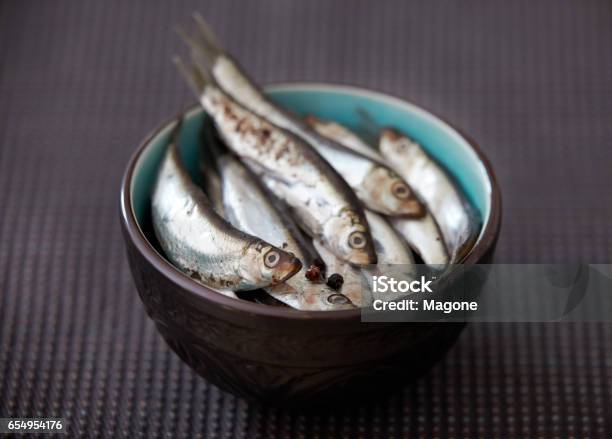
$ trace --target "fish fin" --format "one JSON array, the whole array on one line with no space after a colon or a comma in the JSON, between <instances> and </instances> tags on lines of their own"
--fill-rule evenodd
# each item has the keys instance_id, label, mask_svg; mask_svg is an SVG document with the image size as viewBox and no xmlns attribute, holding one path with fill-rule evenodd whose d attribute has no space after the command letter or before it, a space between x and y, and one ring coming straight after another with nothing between
<instances>
[{"instance_id":1,"label":"fish fin","mask_svg":"<svg viewBox=\"0 0 612 439\"><path fill-rule=\"evenodd\" d=\"M201 95L207 82L206 77L195 65L191 64L187 64L177 55L173 56L173 61L179 71L189 86L196 95L199 96Z\"/></svg>"},{"instance_id":2,"label":"fish fin","mask_svg":"<svg viewBox=\"0 0 612 439\"><path fill-rule=\"evenodd\" d=\"M181 39L191 50L193 57L196 52L208 66L214 63L216 58L224 53L214 34L210 28L198 13L194 18L196 22L199 33L195 36L190 34L182 26L175 26L174 29L177 34Z\"/></svg>"},{"instance_id":3,"label":"fish fin","mask_svg":"<svg viewBox=\"0 0 612 439\"><path fill-rule=\"evenodd\" d=\"M218 85L211 72L211 65L209 61L205 58L201 52L192 49L191 53L191 57L195 67L197 68L201 76L203 77L205 84L211 84L218 87Z\"/></svg>"},{"instance_id":4,"label":"fish fin","mask_svg":"<svg viewBox=\"0 0 612 439\"><path fill-rule=\"evenodd\" d=\"M175 26L174 30L179 37L191 50L192 57L194 53L199 53L201 57L205 60L206 64L209 65L212 63L216 56L210 49L209 47L201 44L196 38L191 35L180 26Z\"/></svg>"},{"instance_id":5,"label":"fish fin","mask_svg":"<svg viewBox=\"0 0 612 439\"><path fill-rule=\"evenodd\" d=\"M173 25L173 29L180 39L191 48L195 48L200 47L198 43L182 26L178 25Z\"/></svg>"},{"instance_id":6,"label":"fish fin","mask_svg":"<svg viewBox=\"0 0 612 439\"><path fill-rule=\"evenodd\" d=\"M218 56L222 55L225 51L220 41L210 26L205 20L199 12L194 12L192 15L196 23L198 29L202 38L202 42L204 45L203 49L207 51L212 60Z\"/></svg>"},{"instance_id":7,"label":"fish fin","mask_svg":"<svg viewBox=\"0 0 612 439\"><path fill-rule=\"evenodd\" d=\"M176 25L174 28L174 30L181 40L193 51L206 51L207 49L201 45L199 41L194 37L189 34L182 26Z\"/></svg>"},{"instance_id":8,"label":"fish fin","mask_svg":"<svg viewBox=\"0 0 612 439\"><path fill-rule=\"evenodd\" d=\"M211 66L216 56L206 47L201 45L195 38L190 35L180 26L175 26L174 30L183 41L190 49L191 59L196 64L204 78L206 83L216 83L211 73Z\"/></svg>"}]
</instances>

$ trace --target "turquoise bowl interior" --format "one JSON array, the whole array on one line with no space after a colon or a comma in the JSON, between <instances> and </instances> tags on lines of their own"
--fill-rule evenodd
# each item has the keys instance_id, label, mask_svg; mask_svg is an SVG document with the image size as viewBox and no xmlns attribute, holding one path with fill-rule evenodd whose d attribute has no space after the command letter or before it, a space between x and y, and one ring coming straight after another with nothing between
<instances>
[{"instance_id":1,"label":"turquoise bowl interior","mask_svg":"<svg viewBox=\"0 0 612 439\"><path fill-rule=\"evenodd\" d=\"M469 142L452 127L434 115L414 105L387 95L354 87L318 84L286 84L266 87L266 92L271 98L290 111L301 116L308 114L339 122L367 138L372 138L375 127L393 126L418 141L440 163L444 166L460 186L485 225L491 214L492 185L485 166ZM136 163L130 188L134 215L141 229L149 210L150 196L157 170L175 122L170 122L153 136ZM195 107L186 113L181 135L181 154L194 180L201 181L198 172L198 135L203 119L203 112L199 107ZM482 227L479 240L484 232Z\"/></svg>"}]
</instances>

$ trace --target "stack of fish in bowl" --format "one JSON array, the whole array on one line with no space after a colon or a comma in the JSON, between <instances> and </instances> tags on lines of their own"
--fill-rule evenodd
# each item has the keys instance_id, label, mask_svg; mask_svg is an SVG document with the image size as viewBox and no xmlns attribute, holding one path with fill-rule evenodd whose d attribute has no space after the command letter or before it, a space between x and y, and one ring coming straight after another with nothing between
<instances>
[{"instance_id":1,"label":"stack of fish in bowl","mask_svg":"<svg viewBox=\"0 0 612 439\"><path fill-rule=\"evenodd\" d=\"M470 250L480 229L480 221L459 188L445 170L416 142L392 127L370 127L377 135L377 146L373 147L341 124L313 117L298 118L268 99L222 47L204 20L196 14L197 34L178 31L190 49L191 62L175 57L175 63L198 98L207 115L201 137L201 169L204 185L198 185L191 179L179 154L181 124L178 120L158 173L152 196L152 217L155 234L166 257L178 268L200 283L232 297L303 310L333 310L360 307L366 304L363 278L372 275L378 265L414 266L416 260L437 267L459 262Z\"/></svg>"}]
</instances>

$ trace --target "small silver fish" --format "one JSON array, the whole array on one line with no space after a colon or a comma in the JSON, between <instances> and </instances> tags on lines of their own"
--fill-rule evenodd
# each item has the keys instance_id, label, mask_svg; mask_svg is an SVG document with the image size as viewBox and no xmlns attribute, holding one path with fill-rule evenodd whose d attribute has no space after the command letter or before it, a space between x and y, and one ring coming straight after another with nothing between
<instances>
[{"instance_id":1,"label":"small silver fish","mask_svg":"<svg viewBox=\"0 0 612 439\"><path fill-rule=\"evenodd\" d=\"M331 252L319 241L313 239L312 243L315 249L325 263L327 275L338 274L343 277L343 282L339 292L343 295L349 298L352 303L358 307L362 307L366 303L367 294L364 294L364 288L367 288L367 283L363 281L361 270L358 268L346 263L338 258Z\"/></svg>"},{"instance_id":2,"label":"small silver fish","mask_svg":"<svg viewBox=\"0 0 612 439\"><path fill-rule=\"evenodd\" d=\"M426 214L419 218L389 217L390 222L393 226L419 255L427 265L440 269L449 263L449 258L444 241L436 221L425 205ZM360 137L344 126L335 122L322 120L310 115L305 120L321 134L330 138L348 147L364 154L369 154L379 160L385 160L379 151L370 147Z\"/></svg>"},{"instance_id":3,"label":"small silver fish","mask_svg":"<svg viewBox=\"0 0 612 439\"><path fill-rule=\"evenodd\" d=\"M378 265L362 268L362 275L369 286L373 280L373 276L387 275L398 279L409 280L416 278L416 267L414 263L413 255L406 242L390 224L385 218L371 211L366 211L366 215L370 224L372 234L374 239L378 260ZM377 295L372 299L381 299L388 301L398 299L406 294L400 293L385 292L387 293L371 293Z\"/></svg>"},{"instance_id":4,"label":"small silver fish","mask_svg":"<svg viewBox=\"0 0 612 439\"><path fill-rule=\"evenodd\" d=\"M379 264L359 268L353 267L340 260L328 251L317 241L313 242L315 248L320 254L327 267L327 274L337 273L343 277L343 283L340 291L359 307L369 305L371 294L369 287L372 281L372 276L387 274L396 275L400 273L404 279L411 279L415 277L416 269L413 256L405 241L392 227L385 218L366 209L366 214L374 240ZM386 295L385 300L392 300L400 296Z\"/></svg>"},{"instance_id":5,"label":"small silver fish","mask_svg":"<svg viewBox=\"0 0 612 439\"><path fill-rule=\"evenodd\" d=\"M408 243L413 250L420 256L424 263L437 269L441 269L449 263L449 258L444 241L438 226L435 220L428 210L426 214L423 218L389 218L390 222L394 227Z\"/></svg>"},{"instance_id":6,"label":"small silver fish","mask_svg":"<svg viewBox=\"0 0 612 439\"><path fill-rule=\"evenodd\" d=\"M449 254L451 263L458 262L474 240L477 229L474 224L466 202L443 168L434 161L423 149L420 145L389 127L381 131L379 147L381 153L387 160L412 186L424 202L436 221L439 227Z\"/></svg>"},{"instance_id":7,"label":"small silver fish","mask_svg":"<svg viewBox=\"0 0 612 439\"><path fill-rule=\"evenodd\" d=\"M266 98L256 85L230 56L224 51L211 30L199 14L193 14L201 34L199 41L180 31L182 37L209 67L212 75L220 87L239 103L272 123L297 135L313 147L345 180L365 206L375 211L389 215L406 215L418 217L424 214L423 206L415 196L408 184L395 172L382 161L378 161L369 156L355 152L320 134L298 118L294 117Z\"/></svg>"},{"instance_id":8,"label":"small silver fish","mask_svg":"<svg viewBox=\"0 0 612 439\"><path fill-rule=\"evenodd\" d=\"M274 196L263 187L252 173L234 157L229 154L217 154L216 162L220 177L221 187L212 187L211 191L221 190L214 198L223 204L221 209L225 214L225 218L237 228L245 232L262 238L295 255L303 262L302 269L284 283L264 289L274 298L294 308L302 310L334 310L355 308L347 297L331 289L324 284L312 282L306 278L306 271L311 268L313 258L312 251L304 246L298 227L288 216L284 215L272 201ZM208 136L205 147L213 148L215 140Z\"/></svg>"},{"instance_id":9,"label":"small silver fish","mask_svg":"<svg viewBox=\"0 0 612 439\"><path fill-rule=\"evenodd\" d=\"M308 115L303 120L321 135L331 139L352 150L369 157L377 161L384 161L384 159L377 150L371 147L353 132L344 126L336 122L318 118L312 115Z\"/></svg>"},{"instance_id":10,"label":"small silver fish","mask_svg":"<svg viewBox=\"0 0 612 439\"><path fill-rule=\"evenodd\" d=\"M363 208L344 180L306 143L298 137L275 126L263 118L238 104L215 84L212 78L206 78L207 73L201 65L189 67L176 57L175 62L200 99L201 104L214 121L220 135L229 148L260 177L269 190L288 205L304 230L311 236L322 241L332 252L342 259L356 265L367 265L377 261Z\"/></svg>"},{"instance_id":11,"label":"small silver fish","mask_svg":"<svg viewBox=\"0 0 612 439\"><path fill-rule=\"evenodd\" d=\"M178 139L181 124L177 122L170 144L162 161L152 195L152 217L154 231L166 255L175 266L200 283L220 290L249 290L277 284L285 281L301 269L301 263L295 256L260 239L246 234L234 228L214 211L201 189L192 182L181 161L178 148Z\"/></svg>"},{"instance_id":12,"label":"small silver fish","mask_svg":"<svg viewBox=\"0 0 612 439\"><path fill-rule=\"evenodd\" d=\"M414 271L414 258L411 251L406 242L383 216L370 211L366 210L366 216L370 225L371 231L374 241L378 259L378 265L400 265L404 266L412 272Z\"/></svg>"}]
</instances>

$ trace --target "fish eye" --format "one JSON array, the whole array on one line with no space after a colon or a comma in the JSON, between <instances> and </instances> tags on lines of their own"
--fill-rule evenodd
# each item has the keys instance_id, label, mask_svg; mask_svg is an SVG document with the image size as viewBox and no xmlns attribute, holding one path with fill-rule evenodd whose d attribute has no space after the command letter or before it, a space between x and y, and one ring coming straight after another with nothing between
<instances>
[{"instance_id":1,"label":"fish eye","mask_svg":"<svg viewBox=\"0 0 612 439\"><path fill-rule=\"evenodd\" d=\"M401 199L405 199L409 197L410 195L410 190L406 184L404 182L400 181L395 181L397 182L394 182L391 188L392 192L397 198Z\"/></svg>"},{"instance_id":2,"label":"fish eye","mask_svg":"<svg viewBox=\"0 0 612 439\"><path fill-rule=\"evenodd\" d=\"M344 304L348 304L349 302L348 298L342 294L337 293L330 295L327 299L328 303L333 304L341 305Z\"/></svg>"},{"instance_id":3,"label":"fish eye","mask_svg":"<svg viewBox=\"0 0 612 439\"><path fill-rule=\"evenodd\" d=\"M264 264L269 268L273 268L277 265L280 260L280 255L278 251L272 249L272 250L268 251L264 257Z\"/></svg>"},{"instance_id":4,"label":"fish eye","mask_svg":"<svg viewBox=\"0 0 612 439\"><path fill-rule=\"evenodd\" d=\"M365 247L367 242L366 236L362 232L357 231L353 232L349 235L349 242L348 240L350 247L351 247L355 249L360 249Z\"/></svg>"}]
</instances>

